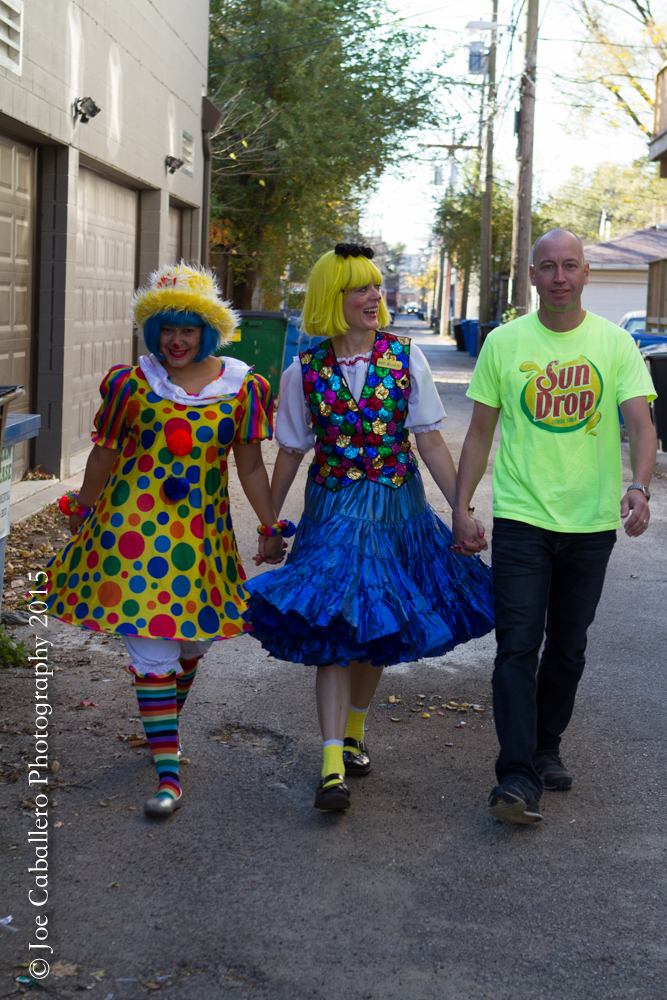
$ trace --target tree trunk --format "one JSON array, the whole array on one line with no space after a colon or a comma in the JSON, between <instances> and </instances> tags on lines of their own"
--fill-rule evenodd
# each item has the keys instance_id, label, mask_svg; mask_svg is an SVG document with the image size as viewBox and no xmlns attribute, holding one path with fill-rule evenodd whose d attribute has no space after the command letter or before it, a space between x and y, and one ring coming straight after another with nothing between
<instances>
[{"instance_id":1,"label":"tree trunk","mask_svg":"<svg viewBox=\"0 0 667 1000\"><path fill-rule=\"evenodd\" d=\"M257 269L246 271L238 283L235 279L232 290L232 304L236 309L243 310L251 310L253 294L258 275Z\"/></svg>"},{"instance_id":2,"label":"tree trunk","mask_svg":"<svg viewBox=\"0 0 667 1000\"><path fill-rule=\"evenodd\" d=\"M461 299L461 306L460 319L467 319L467 307L469 291L470 277L470 268L467 266L463 272L463 279Z\"/></svg>"}]
</instances>

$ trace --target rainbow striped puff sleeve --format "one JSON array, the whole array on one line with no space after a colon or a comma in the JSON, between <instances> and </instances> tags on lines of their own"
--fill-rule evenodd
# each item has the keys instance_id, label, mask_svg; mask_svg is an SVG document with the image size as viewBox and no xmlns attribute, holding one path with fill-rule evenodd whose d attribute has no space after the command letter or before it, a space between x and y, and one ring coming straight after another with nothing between
<instances>
[{"instance_id":1,"label":"rainbow striped puff sleeve","mask_svg":"<svg viewBox=\"0 0 667 1000\"><path fill-rule=\"evenodd\" d=\"M274 410L272 390L267 380L261 376L251 372L247 377L245 383L247 394L247 401L245 411L235 437L235 441L239 443L251 443L273 438L274 424Z\"/></svg>"},{"instance_id":2,"label":"rainbow striped puff sleeve","mask_svg":"<svg viewBox=\"0 0 667 1000\"><path fill-rule=\"evenodd\" d=\"M95 430L90 433L93 443L104 448L117 449L121 447L127 432L127 406L130 394L130 380L132 368L126 365L118 365L111 368L100 385L100 393L102 397L102 404L94 419Z\"/></svg>"}]
</instances>

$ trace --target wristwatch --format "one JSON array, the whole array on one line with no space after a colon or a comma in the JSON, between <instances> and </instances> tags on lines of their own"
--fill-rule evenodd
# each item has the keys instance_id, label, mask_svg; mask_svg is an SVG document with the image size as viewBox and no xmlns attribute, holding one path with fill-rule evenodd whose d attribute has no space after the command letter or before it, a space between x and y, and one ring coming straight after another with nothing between
<instances>
[{"instance_id":1,"label":"wristwatch","mask_svg":"<svg viewBox=\"0 0 667 1000\"><path fill-rule=\"evenodd\" d=\"M640 484L633 484L628 487L627 492L633 490L637 490L641 491L644 495L647 501L650 501L651 495L650 490L646 487Z\"/></svg>"}]
</instances>

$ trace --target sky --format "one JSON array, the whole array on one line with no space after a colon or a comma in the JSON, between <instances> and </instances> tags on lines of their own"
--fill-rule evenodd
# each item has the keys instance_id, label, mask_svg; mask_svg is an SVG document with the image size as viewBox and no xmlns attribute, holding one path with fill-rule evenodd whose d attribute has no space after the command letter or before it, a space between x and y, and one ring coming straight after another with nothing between
<instances>
[{"instance_id":1,"label":"sky","mask_svg":"<svg viewBox=\"0 0 667 1000\"><path fill-rule=\"evenodd\" d=\"M573 112L560 91L555 74L576 75L578 40L585 38L584 31L566 0L540 0L534 160L534 197L545 197L567 179L574 166L590 170L603 161L625 164L646 154L647 144L631 131L613 130L597 118L589 121L585 135L575 128ZM428 158L439 154L419 149L418 143L452 143L452 131L450 127L435 131L427 131L409 143L402 177L395 171L384 173L374 194L369 197L362 216L362 230L369 235L381 235L387 243L405 242L407 253L418 253L428 244L435 203L446 188L434 186L434 169ZM454 79L480 80L468 74L468 42L483 35L472 35L464 29L469 20L491 20L490 0L453 0L440 4L435 0L396 0L390 5L404 26L432 26L423 48L423 62L433 64L441 50L454 52L444 71ZM514 84L523 62L523 46L516 37L511 52L508 45L509 30L500 30L497 65L499 116L495 125L495 163L512 181L516 174L516 140L514 136L514 112L518 105ZM452 89L451 106L464 112L467 123L472 126L478 91L460 87ZM499 0L498 21L502 24L516 19L521 0ZM451 162L442 156L444 185L449 182ZM466 101L465 93L475 95Z\"/></svg>"}]
</instances>

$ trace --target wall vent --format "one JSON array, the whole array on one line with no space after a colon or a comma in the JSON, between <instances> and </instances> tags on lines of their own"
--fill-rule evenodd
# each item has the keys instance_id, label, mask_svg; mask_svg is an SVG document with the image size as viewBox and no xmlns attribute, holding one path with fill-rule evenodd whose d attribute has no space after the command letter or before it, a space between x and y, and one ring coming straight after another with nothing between
<instances>
[{"instance_id":1,"label":"wall vent","mask_svg":"<svg viewBox=\"0 0 667 1000\"><path fill-rule=\"evenodd\" d=\"M193 176L194 164L194 137L182 129L181 157L183 161L183 165L181 171L191 177Z\"/></svg>"},{"instance_id":2,"label":"wall vent","mask_svg":"<svg viewBox=\"0 0 667 1000\"><path fill-rule=\"evenodd\" d=\"M0 0L0 64L18 75L22 73L23 8L23 0Z\"/></svg>"}]
</instances>

